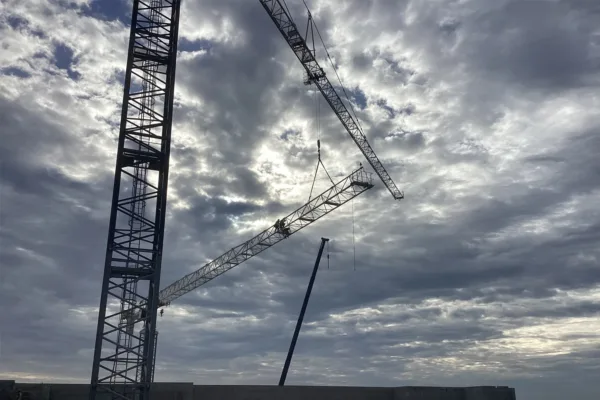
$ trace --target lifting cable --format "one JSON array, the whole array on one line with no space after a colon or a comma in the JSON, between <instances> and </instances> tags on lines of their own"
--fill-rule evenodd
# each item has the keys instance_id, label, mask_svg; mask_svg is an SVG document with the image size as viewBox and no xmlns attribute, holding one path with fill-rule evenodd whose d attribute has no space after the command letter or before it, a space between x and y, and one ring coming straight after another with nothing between
<instances>
[{"instance_id":1,"label":"lifting cable","mask_svg":"<svg viewBox=\"0 0 600 400\"><path fill-rule=\"evenodd\" d=\"M312 15L305 0L302 0L308 13L309 18L309 22L316 30L330 64L334 71L352 112L354 115L358 127L362 132L362 127L358 117L342 81L333 62L332 58L329 52L316 23L312 17ZM317 102L317 134L318 138L317 142L318 146L318 160L312 187L309 197L309 201L310 201L319 164L323 165L323 168L327 174L331 182L333 182L321 160L320 155L319 107ZM354 271L356 271L356 255L355 232L354 201L354 199L351 200L352 206L352 234L354 266ZM312 55L316 60L316 49L314 49L315 54ZM313 44L314 42L314 32L313 34ZM329 252L328 254L328 264L329 262Z\"/></svg>"},{"instance_id":2,"label":"lifting cable","mask_svg":"<svg viewBox=\"0 0 600 400\"><path fill-rule=\"evenodd\" d=\"M335 184L326 169L321 159L320 154L320 140L317 141L318 149L318 159L314 176L310 192L308 201L310 201L312 197L312 194L318 171L319 167L320 164L328 177L333 186L335 186Z\"/></svg>"},{"instance_id":3,"label":"lifting cable","mask_svg":"<svg viewBox=\"0 0 600 400\"><path fill-rule=\"evenodd\" d=\"M327 241L327 267L329 271L330 265L330 256L329 245L329 241Z\"/></svg>"},{"instance_id":4,"label":"lifting cable","mask_svg":"<svg viewBox=\"0 0 600 400\"><path fill-rule=\"evenodd\" d=\"M315 128L317 132L317 136L318 158L315 172L312 183L308 201L310 201L312 197L312 194L317 175L320 164L327 175L331 183L335 186L335 184L323 163L321 159L320 144L320 96L317 95L317 90L314 91L315 97L314 95L316 107L315 114Z\"/></svg>"},{"instance_id":5,"label":"lifting cable","mask_svg":"<svg viewBox=\"0 0 600 400\"><path fill-rule=\"evenodd\" d=\"M356 271L356 254L355 235L355 227L354 208L354 199L351 200L352 210L352 232L353 236L352 239L353 247L354 267L354 271Z\"/></svg>"},{"instance_id":6,"label":"lifting cable","mask_svg":"<svg viewBox=\"0 0 600 400\"><path fill-rule=\"evenodd\" d=\"M339 83L348 102L351 110L355 117L357 125L361 131L362 127L342 81L339 75L324 41L308 7L305 0L302 0L308 13L309 20L309 24L315 28L323 46L328 59L335 73ZM309 202L311 199L320 163L332 184L335 185L332 179L321 160L320 147L320 107L319 100L320 98L317 94L317 90L314 91L316 102L316 121L315 125L317 133L318 158L315 172L309 196ZM356 271L356 253L355 232L354 199L352 199L352 231L353 255L354 271ZM327 244L327 248L328 270L330 266L329 241ZM314 49L314 32L313 34L313 56L316 60L316 49ZM284 3L287 9L287 4Z\"/></svg>"},{"instance_id":7,"label":"lifting cable","mask_svg":"<svg viewBox=\"0 0 600 400\"><path fill-rule=\"evenodd\" d=\"M323 45L325 52L330 63L334 71L342 89L356 120L356 123L362 132L362 127L347 93L343 83L339 75L323 39L316 23L312 17L312 15L305 0L303 2L310 18L312 19L312 22ZM316 60L316 53L315 58Z\"/></svg>"},{"instance_id":8,"label":"lifting cable","mask_svg":"<svg viewBox=\"0 0 600 400\"><path fill-rule=\"evenodd\" d=\"M318 92L318 90L314 90L315 105L316 109L315 111L316 119L316 126L318 141L320 138L320 96Z\"/></svg>"}]
</instances>

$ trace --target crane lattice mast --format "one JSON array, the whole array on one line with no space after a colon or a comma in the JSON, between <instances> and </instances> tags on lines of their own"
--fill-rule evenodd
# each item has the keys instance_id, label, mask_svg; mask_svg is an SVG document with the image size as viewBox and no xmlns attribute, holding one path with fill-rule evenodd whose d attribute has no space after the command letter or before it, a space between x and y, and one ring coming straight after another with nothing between
<instances>
[{"instance_id":1,"label":"crane lattice mast","mask_svg":"<svg viewBox=\"0 0 600 400\"><path fill-rule=\"evenodd\" d=\"M173 103L180 0L133 0L133 6L114 182L112 202L91 379L90 400L101 399L149 400L150 385L153 379L156 338L156 318L161 271L161 265L166 208ZM141 331L136 331L136 319L133 315L141 315Z\"/></svg>"},{"instance_id":2,"label":"crane lattice mast","mask_svg":"<svg viewBox=\"0 0 600 400\"><path fill-rule=\"evenodd\" d=\"M309 47L286 9L279 0L259 0L304 68L308 78L308 82L314 83L322 94L350 135L379 177L396 200L404 198L404 194L398 188L391 178L371 147L359 124L354 120L340 97L328 79L323 69L318 63L313 52Z\"/></svg>"},{"instance_id":3,"label":"crane lattice mast","mask_svg":"<svg viewBox=\"0 0 600 400\"><path fill-rule=\"evenodd\" d=\"M285 217L272 226L245 242L233 248L196 271L185 276L160 291L159 298L159 306L166 305L181 296L195 289L247 260L269 248L328 214L367 190L373 187L371 174L367 172L361 167L331 187Z\"/></svg>"}]
</instances>

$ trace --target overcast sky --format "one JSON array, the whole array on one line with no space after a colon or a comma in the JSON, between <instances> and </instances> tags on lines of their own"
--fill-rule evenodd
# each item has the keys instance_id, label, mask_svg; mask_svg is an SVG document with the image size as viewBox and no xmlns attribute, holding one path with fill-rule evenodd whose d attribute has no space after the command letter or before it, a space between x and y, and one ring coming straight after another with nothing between
<instances>
[{"instance_id":1,"label":"overcast sky","mask_svg":"<svg viewBox=\"0 0 600 400\"><path fill-rule=\"evenodd\" d=\"M600 212L600 125L599 110L600 3L595 0L536 1L514 0L310 0L311 9L372 146L406 197L396 202L381 184L303 231L170 305L160 320L156 380L228 384L277 384L321 236L331 238L329 268L322 262L288 378L288 384L391 386L416 385L506 385L515 387L520 400L598 399L600 368ZM3 0L0 4L0 236L0 378L26 382L89 382L108 224L131 6L129 0ZM321 137L323 160L331 175L342 176L365 160L323 99L302 83L302 68L257 0L182 0L168 207L162 278L163 287L260 231L307 200L316 161L316 139ZM302 27L306 17L300 0L287 0L294 17ZM316 51L331 78L335 76L321 45ZM316 182L317 190L328 187L323 174Z\"/></svg>"}]
</instances>

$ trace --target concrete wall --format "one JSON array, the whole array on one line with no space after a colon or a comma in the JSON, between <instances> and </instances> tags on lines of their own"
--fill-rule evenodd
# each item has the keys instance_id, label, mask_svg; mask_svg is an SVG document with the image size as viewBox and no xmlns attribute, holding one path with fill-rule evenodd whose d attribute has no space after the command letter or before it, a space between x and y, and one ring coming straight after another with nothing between
<instances>
[{"instance_id":1,"label":"concrete wall","mask_svg":"<svg viewBox=\"0 0 600 400\"><path fill-rule=\"evenodd\" d=\"M85 384L32 384L16 383L15 387L21 391L29 393L33 400L88 400L89 392L89 385ZM153 384L152 391L153 400L194 400L194 387L193 383L158 383ZM110 395L97 396L97 400L110 400ZM0 396L0 400L3 400Z\"/></svg>"},{"instance_id":2,"label":"concrete wall","mask_svg":"<svg viewBox=\"0 0 600 400\"><path fill-rule=\"evenodd\" d=\"M466 393L466 400L492 400L496 399L500 396L509 400L516 400L516 394L514 389L506 387L497 387L497 388L486 386L480 387L471 387Z\"/></svg>"},{"instance_id":3,"label":"concrete wall","mask_svg":"<svg viewBox=\"0 0 600 400\"><path fill-rule=\"evenodd\" d=\"M393 400L414 400L418 399L437 400L517 400L514 388L504 387L481 386L483 387L401 387L393 388L394 393Z\"/></svg>"},{"instance_id":4,"label":"concrete wall","mask_svg":"<svg viewBox=\"0 0 600 400\"><path fill-rule=\"evenodd\" d=\"M393 397L394 400L415 400L419 399L436 400L466 400L466 388L428 387L398 387L393 389L394 394ZM500 397L497 399L504 399Z\"/></svg>"},{"instance_id":5,"label":"concrete wall","mask_svg":"<svg viewBox=\"0 0 600 400\"><path fill-rule=\"evenodd\" d=\"M282 387L276 386L209 386L199 385L194 387L194 400L216 400L220 399L235 400L302 400L306 399L311 400L394 400L391 388L338 387L315 386L286 386Z\"/></svg>"},{"instance_id":6,"label":"concrete wall","mask_svg":"<svg viewBox=\"0 0 600 400\"><path fill-rule=\"evenodd\" d=\"M191 383L154 383L152 389L152 400L331 400L516 400L514 389L506 387L473 387L459 388L437 387L340 387L318 386L287 386L283 387L273 386L219 385L195 385ZM25 392L29 392L32 400L88 400L88 384L26 384L16 383L15 387ZM97 400L106 400L101 397Z\"/></svg>"}]
</instances>

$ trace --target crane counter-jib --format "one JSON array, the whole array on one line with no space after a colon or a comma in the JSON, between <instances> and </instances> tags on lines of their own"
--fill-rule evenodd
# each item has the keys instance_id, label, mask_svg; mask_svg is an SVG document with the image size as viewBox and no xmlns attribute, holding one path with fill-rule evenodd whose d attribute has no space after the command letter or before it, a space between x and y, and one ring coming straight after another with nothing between
<instances>
[{"instance_id":1,"label":"crane counter-jib","mask_svg":"<svg viewBox=\"0 0 600 400\"><path fill-rule=\"evenodd\" d=\"M245 242L231 249L202 267L178 280L161 290L159 294L159 307L169 305L172 301L204 284L276 244L328 214L367 190L373 187L372 176L361 167L300 207L257 235Z\"/></svg>"}]
</instances>

